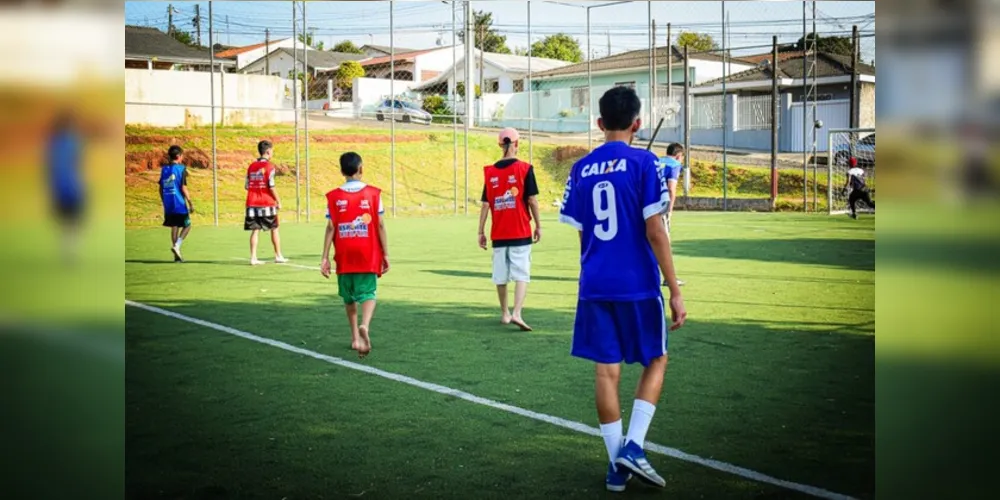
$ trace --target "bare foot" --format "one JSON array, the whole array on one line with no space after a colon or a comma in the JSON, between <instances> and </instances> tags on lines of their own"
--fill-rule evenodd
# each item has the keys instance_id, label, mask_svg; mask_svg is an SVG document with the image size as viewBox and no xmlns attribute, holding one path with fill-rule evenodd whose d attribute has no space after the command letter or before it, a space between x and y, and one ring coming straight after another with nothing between
<instances>
[{"instance_id":1,"label":"bare foot","mask_svg":"<svg viewBox=\"0 0 1000 500\"><path fill-rule=\"evenodd\" d=\"M359 326L359 333L358 350L359 358L363 359L370 353L371 349L371 344L368 329L368 327L363 326Z\"/></svg>"},{"instance_id":2,"label":"bare foot","mask_svg":"<svg viewBox=\"0 0 1000 500\"><path fill-rule=\"evenodd\" d=\"M532 331L532 328L524 322L522 318L515 316L511 318L511 322L519 327L523 331L528 332Z\"/></svg>"},{"instance_id":3,"label":"bare foot","mask_svg":"<svg viewBox=\"0 0 1000 500\"><path fill-rule=\"evenodd\" d=\"M351 349L357 351L359 348L359 341L357 336L353 336L352 338Z\"/></svg>"},{"instance_id":4,"label":"bare foot","mask_svg":"<svg viewBox=\"0 0 1000 500\"><path fill-rule=\"evenodd\" d=\"M506 325L510 324L512 322L512 318L511 313L507 312L502 315L501 324Z\"/></svg>"}]
</instances>

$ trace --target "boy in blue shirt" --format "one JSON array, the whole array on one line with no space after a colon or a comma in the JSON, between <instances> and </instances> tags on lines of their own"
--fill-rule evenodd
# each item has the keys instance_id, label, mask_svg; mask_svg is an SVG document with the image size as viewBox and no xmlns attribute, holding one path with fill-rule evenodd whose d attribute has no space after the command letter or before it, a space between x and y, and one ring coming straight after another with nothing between
<instances>
[{"instance_id":1,"label":"boy in blue shirt","mask_svg":"<svg viewBox=\"0 0 1000 500\"><path fill-rule=\"evenodd\" d=\"M187 172L183 163L183 151L180 146L174 145L168 149L168 157L171 163L161 167L161 176L159 182L160 194L164 209L164 219L163 226L171 228L171 248L175 262L183 262L181 251L181 246L191 229L190 213L194 211L187 187Z\"/></svg>"},{"instance_id":2,"label":"boy in blue shirt","mask_svg":"<svg viewBox=\"0 0 1000 500\"><path fill-rule=\"evenodd\" d=\"M668 208L667 184L654 154L627 145L640 127L640 100L633 89L616 86L601 97L598 125L605 133L605 143L574 164L568 178L560 211L560 221L578 229L581 242L581 269L577 312L575 320L572 355L596 362L596 400L601 431L610 459L606 476L606 488L611 491L622 491L633 474L646 482L663 487L665 482L650 465L643 450L645 438L660 395L667 361L667 331L682 327L686 314L672 261L670 241L661 217ZM643 364L644 368L637 390L627 436L623 436L618 389L622 362ZM659 280L661 271L668 283L670 294L669 305L672 321L668 326Z\"/></svg>"},{"instance_id":3,"label":"boy in blue shirt","mask_svg":"<svg viewBox=\"0 0 1000 500\"><path fill-rule=\"evenodd\" d=\"M683 145L676 143L671 143L667 148L666 153L668 155L660 159L659 168L663 169L663 174L666 179L669 196L669 204L667 210L663 216L664 223L670 236L672 216L672 212L675 206L677 191L677 186L683 166L685 151ZM683 286L684 282L678 279L678 285ZM668 286L666 279L664 279L663 286Z\"/></svg>"}]
</instances>

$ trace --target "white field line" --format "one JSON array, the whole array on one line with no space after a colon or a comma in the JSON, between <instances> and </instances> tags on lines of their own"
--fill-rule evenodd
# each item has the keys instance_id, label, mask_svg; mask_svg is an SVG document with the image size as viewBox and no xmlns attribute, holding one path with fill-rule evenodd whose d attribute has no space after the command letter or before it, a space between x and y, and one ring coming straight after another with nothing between
<instances>
[{"instance_id":1,"label":"white field line","mask_svg":"<svg viewBox=\"0 0 1000 500\"><path fill-rule=\"evenodd\" d=\"M474 395L460 390L422 381L403 375L378 369L370 366L319 353L268 338L259 336L230 327L210 322L126 299L126 305L201 326L339 366L373 375L485 406L596 437L601 437L599 429L582 423L521 408ZM824 499L853 500L851 497L812 486L780 479L742 467L716 460L705 458L662 445L647 442L645 446L646 450L752 480L773 485Z\"/></svg>"},{"instance_id":2,"label":"white field line","mask_svg":"<svg viewBox=\"0 0 1000 500\"><path fill-rule=\"evenodd\" d=\"M273 265L290 267L307 270L311 270L318 271L320 270L318 266L308 266L297 264L290 262L285 263L281 264L274 263L273 261L261 261L263 265L273 264ZM232 260L237 260L246 262L249 267L249 259L236 257L231 257Z\"/></svg>"}]
</instances>

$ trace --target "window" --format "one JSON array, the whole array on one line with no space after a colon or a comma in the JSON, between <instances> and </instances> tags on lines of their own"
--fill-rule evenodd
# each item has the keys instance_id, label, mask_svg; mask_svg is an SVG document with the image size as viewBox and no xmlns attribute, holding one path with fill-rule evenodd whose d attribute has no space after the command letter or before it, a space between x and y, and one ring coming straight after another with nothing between
<instances>
[{"instance_id":1,"label":"window","mask_svg":"<svg viewBox=\"0 0 1000 500\"><path fill-rule=\"evenodd\" d=\"M499 79L486 79L484 87L481 91L488 93L499 93Z\"/></svg>"},{"instance_id":2,"label":"window","mask_svg":"<svg viewBox=\"0 0 1000 500\"><path fill-rule=\"evenodd\" d=\"M280 77L281 75L280 71L276 71L278 72L273 72L272 71L271 76Z\"/></svg>"},{"instance_id":3,"label":"window","mask_svg":"<svg viewBox=\"0 0 1000 500\"><path fill-rule=\"evenodd\" d=\"M513 88L515 93L520 92L524 92L525 85L525 81L521 79L513 81Z\"/></svg>"},{"instance_id":4,"label":"window","mask_svg":"<svg viewBox=\"0 0 1000 500\"><path fill-rule=\"evenodd\" d=\"M867 145L875 145L875 134L870 134L872 135L867 136L859 141L860 144Z\"/></svg>"},{"instance_id":5,"label":"window","mask_svg":"<svg viewBox=\"0 0 1000 500\"><path fill-rule=\"evenodd\" d=\"M581 110L585 109L587 105L587 100L589 92L589 87L584 86L571 87L571 106Z\"/></svg>"},{"instance_id":6,"label":"window","mask_svg":"<svg viewBox=\"0 0 1000 500\"><path fill-rule=\"evenodd\" d=\"M635 88L635 81L628 81L626 82L617 82L613 85L617 87L621 86L630 88L634 90Z\"/></svg>"}]
</instances>

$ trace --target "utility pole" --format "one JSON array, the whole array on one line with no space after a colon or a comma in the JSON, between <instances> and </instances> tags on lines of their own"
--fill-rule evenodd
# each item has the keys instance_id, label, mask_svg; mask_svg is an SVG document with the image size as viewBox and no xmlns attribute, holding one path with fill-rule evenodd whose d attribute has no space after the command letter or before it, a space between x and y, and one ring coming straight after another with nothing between
<instances>
[{"instance_id":1,"label":"utility pole","mask_svg":"<svg viewBox=\"0 0 1000 500\"><path fill-rule=\"evenodd\" d=\"M173 14L174 8L173 10L172 4L168 4L167 12L168 14L168 34L172 35L174 30L173 19Z\"/></svg>"},{"instance_id":2,"label":"utility pole","mask_svg":"<svg viewBox=\"0 0 1000 500\"><path fill-rule=\"evenodd\" d=\"M484 59L485 23L479 27L479 75L480 95L486 91L484 77ZM480 104L480 110L481 108L481 102Z\"/></svg>"},{"instance_id":3,"label":"utility pole","mask_svg":"<svg viewBox=\"0 0 1000 500\"><path fill-rule=\"evenodd\" d=\"M673 66L672 61L673 57L672 38L672 27L671 23L667 23L667 70L666 74L667 94L668 103L672 100L673 91L672 90L672 74Z\"/></svg>"},{"instance_id":4,"label":"utility pole","mask_svg":"<svg viewBox=\"0 0 1000 500\"><path fill-rule=\"evenodd\" d=\"M266 75L270 76L271 75L269 63L269 56L270 52L269 47L269 29L265 27L265 50L266 48L265 57L265 71Z\"/></svg>"},{"instance_id":5,"label":"utility pole","mask_svg":"<svg viewBox=\"0 0 1000 500\"><path fill-rule=\"evenodd\" d=\"M859 128L858 97L858 73L857 69L859 61L859 51L860 53L858 25L852 26L852 40L851 73L850 106L849 123L850 128Z\"/></svg>"},{"instance_id":6,"label":"utility pole","mask_svg":"<svg viewBox=\"0 0 1000 500\"><path fill-rule=\"evenodd\" d=\"M230 16L226 15L226 27L227 41L227 45L231 45L231 33L230 28L229 17Z\"/></svg>"},{"instance_id":7,"label":"utility pole","mask_svg":"<svg viewBox=\"0 0 1000 500\"><path fill-rule=\"evenodd\" d=\"M195 16L192 21L197 30L197 36L196 40L198 46L201 46L201 36L200 13L200 5L195 3Z\"/></svg>"},{"instance_id":8,"label":"utility pole","mask_svg":"<svg viewBox=\"0 0 1000 500\"><path fill-rule=\"evenodd\" d=\"M607 31L606 29L607 43L607 56L611 56L611 44L610 33L609 28Z\"/></svg>"}]
</instances>

